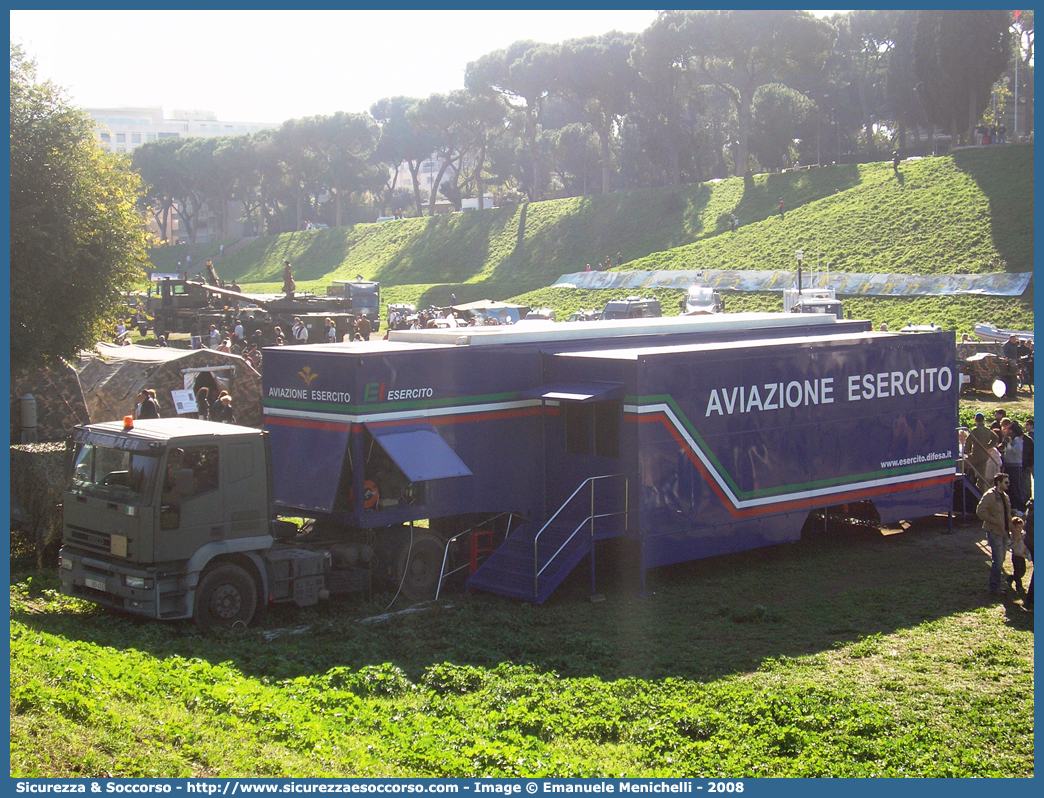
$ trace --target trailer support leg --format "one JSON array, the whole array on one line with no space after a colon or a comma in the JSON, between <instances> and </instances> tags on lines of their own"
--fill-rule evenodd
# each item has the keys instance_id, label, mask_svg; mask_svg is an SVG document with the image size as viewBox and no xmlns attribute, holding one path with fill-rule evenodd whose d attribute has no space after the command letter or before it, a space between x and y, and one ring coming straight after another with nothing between
<instances>
[{"instance_id":1,"label":"trailer support leg","mask_svg":"<svg viewBox=\"0 0 1044 798\"><path fill-rule=\"evenodd\" d=\"M962 498L962 524L967 524L967 492L966 488L967 478L962 476L961 484Z\"/></svg>"}]
</instances>

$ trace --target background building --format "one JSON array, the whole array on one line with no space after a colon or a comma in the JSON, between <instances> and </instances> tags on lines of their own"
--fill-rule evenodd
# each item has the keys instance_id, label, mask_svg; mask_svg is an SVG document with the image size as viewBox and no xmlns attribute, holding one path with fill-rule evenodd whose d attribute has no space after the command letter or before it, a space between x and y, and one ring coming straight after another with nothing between
<instances>
[{"instance_id":1,"label":"background building","mask_svg":"<svg viewBox=\"0 0 1044 798\"><path fill-rule=\"evenodd\" d=\"M102 147L108 151L116 153L130 153L145 143L168 138L187 138L244 135L278 127L280 123L272 122L242 122L219 120L213 111L185 110L175 109L169 118L164 116L162 106L130 107L122 106L111 108L85 108L84 111L95 121L95 133Z\"/></svg>"}]
</instances>

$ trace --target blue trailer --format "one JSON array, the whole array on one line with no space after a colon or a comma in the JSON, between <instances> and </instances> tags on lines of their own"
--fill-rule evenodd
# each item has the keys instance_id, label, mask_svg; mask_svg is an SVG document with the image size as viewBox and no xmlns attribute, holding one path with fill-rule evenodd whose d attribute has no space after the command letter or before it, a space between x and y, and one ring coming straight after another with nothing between
<instances>
[{"instance_id":1,"label":"blue trailer","mask_svg":"<svg viewBox=\"0 0 1044 798\"><path fill-rule=\"evenodd\" d=\"M650 568L797 540L812 509L865 503L883 523L947 512L952 506L958 390L954 337L943 333L878 333L866 322L841 321L821 314L731 314L639 320L391 332L388 341L266 349L263 388L275 504L285 514L315 518L310 536L330 549L335 570L368 567L413 598L432 595L439 587L452 543L462 543L468 587L542 603L601 539L633 538L642 575Z\"/></svg>"}]
</instances>

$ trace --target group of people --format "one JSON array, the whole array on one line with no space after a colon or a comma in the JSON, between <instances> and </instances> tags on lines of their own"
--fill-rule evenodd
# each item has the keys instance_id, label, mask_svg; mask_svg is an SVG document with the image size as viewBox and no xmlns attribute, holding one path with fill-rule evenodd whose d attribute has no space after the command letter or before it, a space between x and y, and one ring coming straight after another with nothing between
<instances>
[{"instance_id":1,"label":"group of people","mask_svg":"<svg viewBox=\"0 0 1044 798\"><path fill-rule=\"evenodd\" d=\"M1006 138L1007 130L1004 124L998 126L981 124L975 128L975 136L976 144L980 146L987 146L1006 143Z\"/></svg>"},{"instance_id":2,"label":"group of people","mask_svg":"<svg viewBox=\"0 0 1044 798\"><path fill-rule=\"evenodd\" d=\"M1000 473L1008 475L1011 480L1010 494L1012 503L1017 511L1024 511L1032 492L1032 478L1034 463L1033 417L1027 419L1025 428L1016 421L1006 417L1004 409L997 409L991 426L986 427L984 413L976 413L974 427L960 435L963 448L964 460L980 491L984 492L992 486L995 476Z\"/></svg>"},{"instance_id":3,"label":"group of people","mask_svg":"<svg viewBox=\"0 0 1044 798\"><path fill-rule=\"evenodd\" d=\"M965 462L983 495L975 511L983 523L991 553L990 591L995 594L1005 592L1004 584L1019 593L1023 592L1022 580L1026 571L1026 559L1033 560L1033 501L1032 496L1034 455L1033 418L1026 419L1025 429L1018 422L1006 417L1004 409L997 409L993 424L987 428L984 414L977 412L972 430L961 436ZM1004 563L1008 549L1012 552L1013 575L1004 574ZM1032 578L1025 603L1033 606Z\"/></svg>"},{"instance_id":4,"label":"group of people","mask_svg":"<svg viewBox=\"0 0 1044 798\"><path fill-rule=\"evenodd\" d=\"M236 424L236 419L232 405L232 398L228 390L223 390L211 401L209 395L209 389L205 385L196 392L195 396L197 411L192 417L223 423ZM142 387L138 392L134 415L135 420L157 419L161 417L160 409L155 389Z\"/></svg>"},{"instance_id":5,"label":"group of people","mask_svg":"<svg viewBox=\"0 0 1044 798\"><path fill-rule=\"evenodd\" d=\"M611 257L607 255L604 262L600 261L596 262L595 268L593 270L590 263L586 264L585 272L598 271L608 271L612 266ZM616 265L618 268L623 264L622 255L619 251L616 256Z\"/></svg>"},{"instance_id":6,"label":"group of people","mask_svg":"<svg viewBox=\"0 0 1044 798\"><path fill-rule=\"evenodd\" d=\"M1024 607L1032 607L1034 602L1033 593L1034 580L1032 575L1027 589L1021 583L1026 573L1026 562L1034 560L1033 521L1033 501L1029 502L1025 511L1021 512L1014 509L1008 493L1014 483L1007 474L1002 473L995 476L993 486L982 497L976 509L977 516L982 520L991 554L991 570L989 580L989 590L991 594L1002 595L1009 589L1023 596ZM1008 550L1011 554L1013 573L1009 575L1003 570Z\"/></svg>"},{"instance_id":7,"label":"group of people","mask_svg":"<svg viewBox=\"0 0 1044 798\"><path fill-rule=\"evenodd\" d=\"M1001 348L1003 357L1014 360L1018 366L1021 385L1028 386L1032 390L1034 379L1034 354L1033 339L1019 339L1017 335L1013 333Z\"/></svg>"},{"instance_id":8,"label":"group of people","mask_svg":"<svg viewBox=\"0 0 1044 798\"><path fill-rule=\"evenodd\" d=\"M227 390L221 390L215 399L210 400L210 392L208 387L202 386L195 395L197 409L196 418L221 423L236 424L236 420L232 405L232 398Z\"/></svg>"}]
</instances>

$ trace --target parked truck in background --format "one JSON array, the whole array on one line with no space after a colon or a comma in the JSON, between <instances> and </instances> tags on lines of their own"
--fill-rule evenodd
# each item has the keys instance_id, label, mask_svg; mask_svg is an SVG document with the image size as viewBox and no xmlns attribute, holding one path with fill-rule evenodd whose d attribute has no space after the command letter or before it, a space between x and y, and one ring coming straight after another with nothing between
<instances>
[{"instance_id":1,"label":"parked truck in background","mask_svg":"<svg viewBox=\"0 0 1044 798\"><path fill-rule=\"evenodd\" d=\"M598 541L626 537L637 547L632 566L644 575L648 568L797 540L811 511L836 505L861 506L882 523L947 512L952 506L958 380L952 336L944 333L882 333L828 314L727 314L729 315L391 332L389 341L265 349L265 431L175 419L78 427L74 471L66 495L61 571L63 592L132 613L158 618L194 618L201 628L245 624L267 603L313 604L328 595L381 583L413 600L434 596L446 569L466 568L468 587L541 603L585 556L593 558ZM493 551L483 559L453 555L456 550ZM309 519L303 531L278 516Z\"/></svg>"},{"instance_id":2,"label":"parked truck in background","mask_svg":"<svg viewBox=\"0 0 1044 798\"><path fill-rule=\"evenodd\" d=\"M339 311L354 316L365 316L371 322L371 330L374 334L379 331L381 325L380 302L380 282L358 279L353 281L345 281L335 280L332 285L328 287L328 295L339 297L344 300L344 306Z\"/></svg>"}]
</instances>

